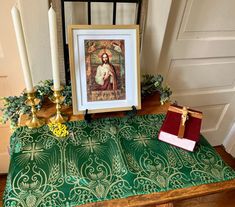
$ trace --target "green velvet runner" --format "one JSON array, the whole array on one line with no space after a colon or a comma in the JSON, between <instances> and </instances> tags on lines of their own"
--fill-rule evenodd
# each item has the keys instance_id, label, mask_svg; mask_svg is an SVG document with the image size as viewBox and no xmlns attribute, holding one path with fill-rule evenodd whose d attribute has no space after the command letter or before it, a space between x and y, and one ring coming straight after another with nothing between
<instances>
[{"instance_id":1,"label":"green velvet runner","mask_svg":"<svg viewBox=\"0 0 235 207\"><path fill-rule=\"evenodd\" d=\"M235 171L225 164L208 142L202 137L198 148L194 153L188 152L165 143L161 142L157 139L158 133L165 115L145 115L143 116L137 116L131 119L125 118L109 118L96 120L89 124L84 121L68 122L69 136L65 138L58 138L54 136L47 125L40 128L31 130L25 127L18 128L11 137L11 162L4 197L4 206L12 206L34 207L41 206L72 206L92 202L126 197L136 195L164 191L210 183L223 181L235 178Z\"/></svg>"}]
</instances>

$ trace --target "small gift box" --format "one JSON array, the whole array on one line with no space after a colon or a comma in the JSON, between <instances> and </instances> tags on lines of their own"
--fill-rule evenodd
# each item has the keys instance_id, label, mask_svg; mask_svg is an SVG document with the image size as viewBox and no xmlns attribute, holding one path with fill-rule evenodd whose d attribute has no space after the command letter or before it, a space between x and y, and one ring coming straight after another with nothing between
<instances>
[{"instance_id":1,"label":"small gift box","mask_svg":"<svg viewBox=\"0 0 235 207\"><path fill-rule=\"evenodd\" d=\"M202 117L202 112L194 110L184 107L177 106L175 105L171 105L168 109L165 120L164 121L159 133L159 140L166 142L189 151L193 151L196 145L200 138L200 132Z\"/></svg>"}]
</instances>

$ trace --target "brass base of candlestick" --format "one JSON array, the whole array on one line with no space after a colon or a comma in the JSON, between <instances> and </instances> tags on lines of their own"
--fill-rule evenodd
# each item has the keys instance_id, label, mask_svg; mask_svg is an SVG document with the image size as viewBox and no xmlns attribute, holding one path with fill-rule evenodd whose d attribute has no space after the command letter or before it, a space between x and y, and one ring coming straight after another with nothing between
<instances>
[{"instance_id":1,"label":"brass base of candlestick","mask_svg":"<svg viewBox=\"0 0 235 207\"><path fill-rule=\"evenodd\" d=\"M67 121L68 121L68 116L67 116L63 114L64 115L60 114L57 114L55 115L50 118L50 122L55 123L63 123Z\"/></svg>"},{"instance_id":2,"label":"brass base of candlestick","mask_svg":"<svg viewBox=\"0 0 235 207\"><path fill-rule=\"evenodd\" d=\"M53 96L51 100L52 102L56 104L56 114L50 118L50 122L55 123L63 123L67 121L68 120L68 116L61 114L61 106L65 98L61 94L61 90L62 92L63 88L61 85L60 89L54 89L53 87L51 88L54 92Z\"/></svg>"},{"instance_id":3,"label":"brass base of candlestick","mask_svg":"<svg viewBox=\"0 0 235 207\"><path fill-rule=\"evenodd\" d=\"M40 119L36 117L37 118L33 118L30 120L26 121L26 124L28 128L38 128L45 124L45 120L41 118Z\"/></svg>"},{"instance_id":4,"label":"brass base of candlestick","mask_svg":"<svg viewBox=\"0 0 235 207\"><path fill-rule=\"evenodd\" d=\"M40 100L35 97L35 90L31 91L33 92L26 92L27 94L27 100L25 102L26 105L31 106L31 111L32 115L30 119L26 121L26 126L29 128L38 128L45 124L45 119L37 117L36 114L36 110L35 106L39 104L40 102Z\"/></svg>"}]
</instances>

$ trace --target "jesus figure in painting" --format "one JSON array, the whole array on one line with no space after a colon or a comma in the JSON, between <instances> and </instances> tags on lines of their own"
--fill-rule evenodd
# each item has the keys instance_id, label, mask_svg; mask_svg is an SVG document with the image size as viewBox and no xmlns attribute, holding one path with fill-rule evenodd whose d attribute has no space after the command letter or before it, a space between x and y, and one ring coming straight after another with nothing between
<instances>
[{"instance_id":1,"label":"jesus figure in painting","mask_svg":"<svg viewBox=\"0 0 235 207\"><path fill-rule=\"evenodd\" d=\"M109 57L107 53L103 53L101 56L102 65L99 65L97 68L95 79L96 83L99 85L98 89L101 90L117 90L117 76L115 68L109 61Z\"/></svg>"}]
</instances>

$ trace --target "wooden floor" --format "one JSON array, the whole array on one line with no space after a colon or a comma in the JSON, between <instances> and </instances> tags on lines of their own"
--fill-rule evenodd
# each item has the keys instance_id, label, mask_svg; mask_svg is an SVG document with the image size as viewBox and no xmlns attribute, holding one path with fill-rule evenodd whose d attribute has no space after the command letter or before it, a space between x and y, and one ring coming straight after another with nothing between
<instances>
[{"instance_id":1,"label":"wooden floor","mask_svg":"<svg viewBox=\"0 0 235 207\"><path fill-rule=\"evenodd\" d=\"M0 175L0 206L2 207L3 206L2 203L2 199L3 193L6 183L6 177L8 176L4 175Z\"/></svg>"},{"instance_id":2,"label":"wooden floor","mask_svg":"<svg viewBox=\"0 0 235 207\"><path fill-rule=\"evenodd\" d=\"M235 191L233 190L234 191L230 191L212 195L199 197L191 199L184 200L175 202L173 207L187 207L191 206L196 207L234 207L235 205ZM216 151L220 154L224 161L234 169L235 169L235 160L232 156L225 152L225 151L222 146L219 146L215 147ZM2 207L2 199L4 188L5 188L6 180L7 175L0 175L0 207Z\"/></svg>"}]
</instances>

